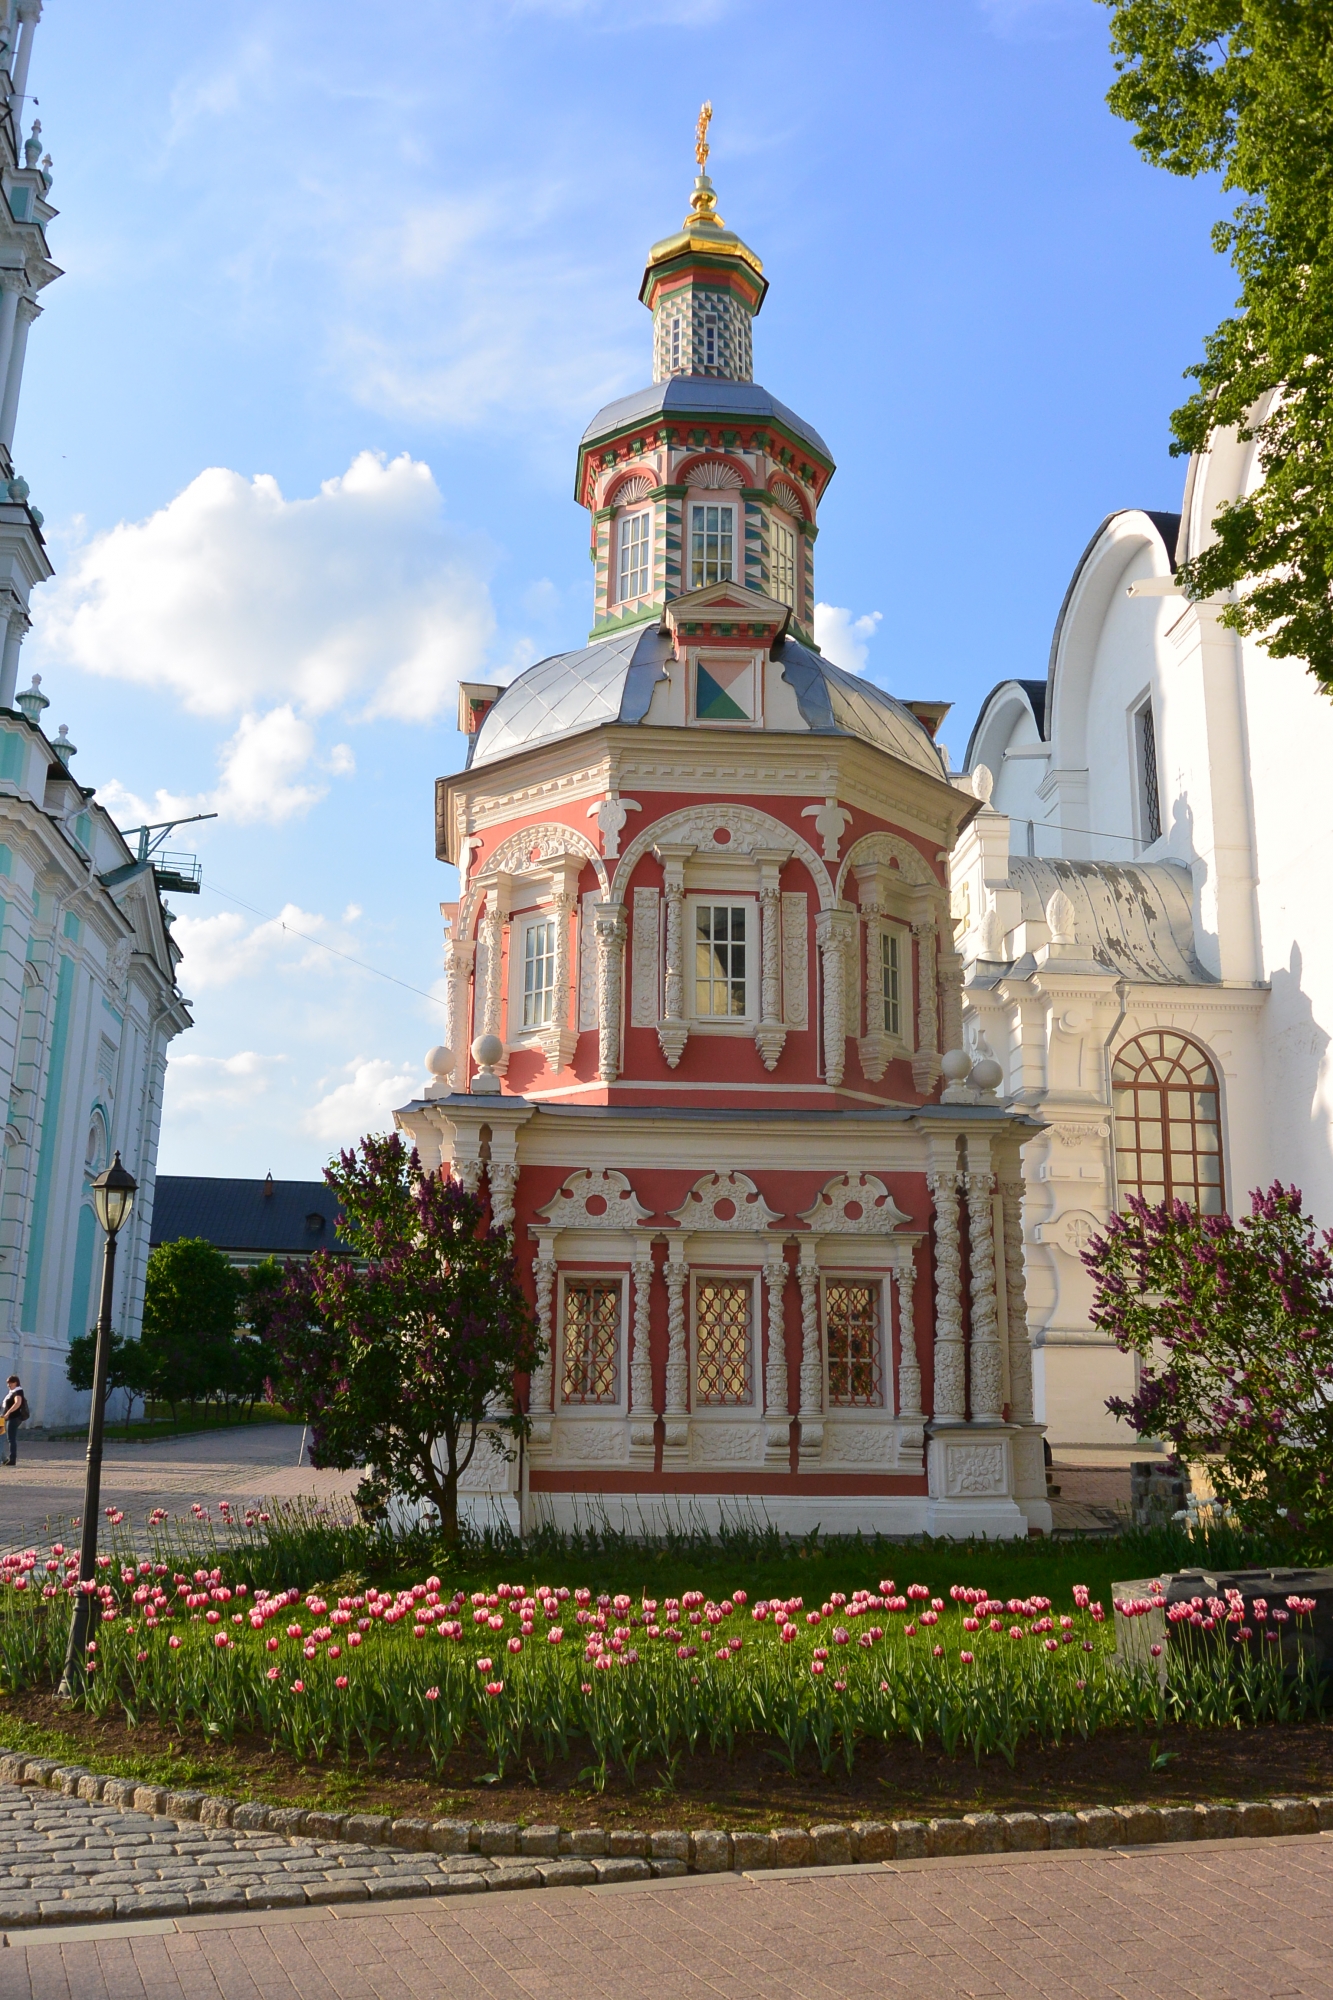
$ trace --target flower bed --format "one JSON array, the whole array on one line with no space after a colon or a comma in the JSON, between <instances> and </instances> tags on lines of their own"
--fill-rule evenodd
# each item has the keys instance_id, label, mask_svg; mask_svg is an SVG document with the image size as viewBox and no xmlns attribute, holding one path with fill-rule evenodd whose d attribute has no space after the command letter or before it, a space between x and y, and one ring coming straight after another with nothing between
<instances>
[{"instance_id":1,"label":"flower bed","mask_svg":"<svg viewBox=\"0 0 1333 2000\"><path fill-rule=\"evenodd\" d=\"M790 1772L811 1748L824 1771L853 1768L860 1748L896 1739L1013 1758L1026 1741L1053 1745L1108 1729L1301 1721L1322 1713L1324 1690L1298 1641L1309 1601L1294 1598L1257 1624L1240 1622L1234 1604L1200 1600L1180 1626L1184 1642L1138 1666L1113 1659L1113 1621L1080 1585L1066 1611L1039 1595L1001 1600L980 1587L954 1585L945 1599L920 1582L901 1590L891 1577L808 1606L797 1596L749 1603L743 1589L715 1603L696 1590L655 1598L500 1584L492 1592L448 1593L434 1575L405 1589L328 1596L225 1583L221 1567L185 1574L158 1560L102 1557L99 1626L89 1648L85 1703L95 1716L121 1711L132 1726L148 1716L175 1730L197 1725L215 1741L255 1732L299 1759L372 1762L392 1745L423 1751L437 1772L465 1739L482 1742L498 1775L524 1759L563 1760L585 1746L601 1779L703 1750L732 1753L742 1739L763 1738ZM33 1549L0 1562L0 1672L9 1690L52 1685L63 1660L77 1560L58 1543L43 1557ZM1115 1610L1126 1619L1160 1604L1148 1597ZM1273 1644L1263 1635L1287 1632L1297 1643Z\"/></svg>"}]
</instances>

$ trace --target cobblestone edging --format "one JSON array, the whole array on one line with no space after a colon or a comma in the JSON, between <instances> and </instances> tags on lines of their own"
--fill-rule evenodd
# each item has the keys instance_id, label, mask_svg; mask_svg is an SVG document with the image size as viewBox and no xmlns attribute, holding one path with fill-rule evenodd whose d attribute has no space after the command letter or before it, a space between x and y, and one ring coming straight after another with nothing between
<instances>
[{"instance_id":1,"label":"cobblestone edging","mask_svg":"<svg viewBox=\"0 0 1333 2000\"><path fill-rule=\"evenodd\" d=\"M823 1824L761 1832L599 1829L310 1811L142 1784L45 1759L0 1753L0 1784L28 1788L0 1799L0 1928L138 1916L177 1916L222 1910L638 1880L693 1874L892 1862L938 1857L1333 1832L1333 1797L1285 1797L1234 1804L1102 1806L1081 1811L974 1813L956 1817ZM37 1787L59 1796L44 1802Z\"/></svg>"}]
</instances>

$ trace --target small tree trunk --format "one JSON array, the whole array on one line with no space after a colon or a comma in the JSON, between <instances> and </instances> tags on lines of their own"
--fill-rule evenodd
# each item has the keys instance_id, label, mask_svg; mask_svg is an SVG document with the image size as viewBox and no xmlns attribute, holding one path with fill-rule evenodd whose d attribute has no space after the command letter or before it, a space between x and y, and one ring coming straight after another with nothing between
<instances>
[{"instance_id":1,"label":"small tree trunk","mask_svg":"<svg viewBox=\"0 0 1333 2000\"><path fill-rule=\"evenodd\" d=\"M452 1548L457 1544L459 1532L458 1511L458 1473L450 1470L443 1475L440 1509L442 1537L446 1545Z\"/></svg>"}]
</instances>

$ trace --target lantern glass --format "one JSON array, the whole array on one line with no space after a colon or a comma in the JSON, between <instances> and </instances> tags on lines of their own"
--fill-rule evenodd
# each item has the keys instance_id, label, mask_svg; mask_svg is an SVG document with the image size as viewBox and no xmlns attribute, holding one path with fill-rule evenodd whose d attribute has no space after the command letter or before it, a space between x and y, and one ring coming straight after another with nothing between
<instances>
[{"instance_id":1,"label":"lantern glass","mask_svg":"<svg viewBox=\"0 0 1333 2000\"><path fill-rule=\"evenodd\" d=\"M98 1221L107 1234L113 1236L118 1232L130 1215L137 1187L133 1178L121 1164L118 1151L111 1166L95 1179L92 1185L93 1204Z\"/></svg>"}]
</instances>

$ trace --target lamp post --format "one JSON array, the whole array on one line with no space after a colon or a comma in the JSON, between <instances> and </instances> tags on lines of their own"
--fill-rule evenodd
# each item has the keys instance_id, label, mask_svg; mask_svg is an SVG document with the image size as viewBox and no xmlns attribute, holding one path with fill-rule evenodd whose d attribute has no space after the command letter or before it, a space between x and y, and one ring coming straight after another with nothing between
<instances>
[{"instance_id":1,"label":"lamp post","mask_svg":"<svg viewBox=\"0 0 1333 2000\"><path fill-rule=\"evenodd\" d=\"M92 1182L94 1212L105 1233L103 1272L88 1437L78 1592L75 1599L65 1666L59 1693L68 1698L80 1692L85 1678L88 1642L95 1627L94 1612L97 1544L106 1385L109 1357L116 1242L117 1234L131 1213L137 1184L122 1164L117 1150L112 1165Z\"/></svg>"}]
</instances>

